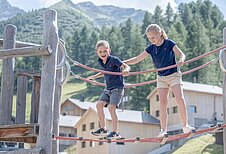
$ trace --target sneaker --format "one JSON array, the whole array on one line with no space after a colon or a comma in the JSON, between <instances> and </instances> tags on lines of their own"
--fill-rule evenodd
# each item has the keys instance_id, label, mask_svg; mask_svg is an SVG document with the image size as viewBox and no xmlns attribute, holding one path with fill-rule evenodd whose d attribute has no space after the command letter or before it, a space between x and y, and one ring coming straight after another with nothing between
<instances>
[{"instance_id":1,"label":"sneaker","mask_svg":"<svg viewBox=\"0 0 226 154\"><path fill-rule=\"evenodd\" d=\"M119 139L121 138L120 134L115 132L112 132L106 137L112 139L110 138Z\"/></svg>"},{"instance_id":2,"label":"sneaker","mask_svg":"<svg viewBox=\"0 0 226 154\"><path fill-rule=\"evenodd\" d=\"M104 128L99 128L99 129L93 132L91 132L92 135L99 136L103 136L104 137L108 135L107 129L106 131Z\"/></svg>"},{"instance_id":3,"label":"sneaker","mask_svg":"<svg viewBox=\"0 0 226 154\"><path fill-rule=\"evenodd\" d=\"M195 132L195 128L189 125L187 125L183 127L183 132L185 133L189 133L193 131L194 130Z\"/></svg>"},{"instance_id":4,"label":"sneaker","mask_svg":"<svg viewBox=\"0 0 226 154\"><path fill-rule=\"evenodd\" d=\"M162 130L161 128L161 131L160 131L158 136L156 137L160 138L161 136L161 138L167 135L168 135L166 130Z\"/></svg>"}]
</instances>

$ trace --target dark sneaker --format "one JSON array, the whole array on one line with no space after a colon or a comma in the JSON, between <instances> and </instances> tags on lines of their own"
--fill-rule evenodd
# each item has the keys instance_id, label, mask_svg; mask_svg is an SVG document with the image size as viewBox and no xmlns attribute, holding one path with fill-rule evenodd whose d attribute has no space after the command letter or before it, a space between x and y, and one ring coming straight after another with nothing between
<instances>
[{"instance_id":1,"label":"dark sneaker","mask_svg":"<svg viewBox=\"0 0 226 154\"><path fill-rule=\"evenodd\" d=\"M106 130L103 128L99 128L99 129L93 132L91 132L93 136L94 135L97 136L101 136L106 137L108 134L107 130Z\"/></svg>"},{"instance_id":2,"label":"dark sneaker","mask_svg":"<svg viewBox=\"0 0 226 154\"><path fill-rule=\"evenodd\" d=\"M116 139L120 139L121 138L120 134L115 132L111 132L107 137L107 138L112 139L110 138Z\"/></svg>"}]
</instances>

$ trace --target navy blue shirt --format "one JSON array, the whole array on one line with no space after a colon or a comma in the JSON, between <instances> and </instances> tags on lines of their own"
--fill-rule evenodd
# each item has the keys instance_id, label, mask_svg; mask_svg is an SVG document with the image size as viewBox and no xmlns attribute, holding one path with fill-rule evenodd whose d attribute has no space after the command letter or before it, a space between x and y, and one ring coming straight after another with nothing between
<instances>
[{"instance_id":1,"label":"navy blue shirt","mask_svg":"<svg viewBox=\"0 0 226 154\"><path fill-rule=\"evenodd\" d=\"M176 64L176 58L175 54L173 50L173 48L176 44L175 42L169 39L164 39L164 41L162 45L158 46L151 44L153 45L149 45L146 49L146 52L151 55L153 62L156 68L161 68ZM166 76L174 73L179 71L179 68L177 67L166 70L160 71L159 70L158 75L162 76Z\"/></svg>"},{"instance_id":2,"label":"navy blue shirt","mask_svg":"<svg viewBox=\"0 0 226 154\"><path fill-rule=\"evenodd\" d=\"M102 59L99 58L98 61L99 65L100 63L101 69L102 69L106 71L117 72L121 72L121 68L120 68L122 64L122 61L118 58L114 56L110 55L107 60L105 64L103 63ZM104 74L105 79L106 83L106 86L107 90L111 90L117 88L122 88L124 87L124 83L123 76L121 75L116 75Z\"/></svg>"}]
</instances>

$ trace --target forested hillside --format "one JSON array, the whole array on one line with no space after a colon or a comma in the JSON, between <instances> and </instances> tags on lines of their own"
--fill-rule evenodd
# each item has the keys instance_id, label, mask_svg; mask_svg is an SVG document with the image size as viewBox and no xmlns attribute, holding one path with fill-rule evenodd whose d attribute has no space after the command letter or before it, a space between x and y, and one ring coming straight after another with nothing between
<instances>
[{"instance_id":1,"label":"forested hillside","mask_svg":"<svg viewBox=\"0 0 226 154\"><path fill-rule=\"evenodd\" d=\"M143 51L148 44L147 40L143 34L148 24L153 23L161 25L165 30L170 38L177 42L178 45L186 55L188 60L189 59L196 57L223 45L222 35L222 31L226 24L223 15L217 7L209 0L204 1L200 0L186 4L179 5L178 12L175 14L169 4L165 13L158 5L153 14L146 12L142 18L142 23L133 19L134 13L127 16L132 18L129 18L126 21L119 24L108 24L108 22L97 25L98 18L91 18L89 14L85 14L88 12L87 4L82 6L76 6L69 0L65 0L51 7L57 10L58 16L59 36L65 40L68 54L72 59L93 67L98 68L97 61L97 57L95 53L95 45L98 39L105 39L109 41L112 49L112 54L117 56L124 60L139 54L139 53ZM0 30L8 23L12 23L16 25L18 30L17 40L37 43L41 43L42 37L42 24L43 18L42 16L44 9L39 10L34 10L23 15L19 15L9 20L0 23ZM183 77L184 81L194 81L196 78L196 82L217 85L221 86L222 82L222 73L217 62L205 68ZM155 86L155 84L127 89L126 93L131 99L127 105L127 108L139 110L149 109L146 97ZM35 62L27 58L22 59L17 59L17 68L24 68L32 70L39 69L40 62L36 59L32 58ZM149 73L149 74L126 77L126 83L137 83L155 79L156 73ZM214 58L218 57L218 53L211 56L186 65L181 68L182 72L196 67L206 63ZM151 60L147 58L147 60L135 66L132 66L132 71L137 71L150 69L154 69ZM75 73L85 77L93 73L75 66L71 68ZM93 89L93 85L87 84L88 88ZM96 11L96 16L99 15L100 12ZM73 80L73 82L78 82L78 80ZM84 7L86 7L86 11L84 11Z\"/></svg>"}]
</instances>

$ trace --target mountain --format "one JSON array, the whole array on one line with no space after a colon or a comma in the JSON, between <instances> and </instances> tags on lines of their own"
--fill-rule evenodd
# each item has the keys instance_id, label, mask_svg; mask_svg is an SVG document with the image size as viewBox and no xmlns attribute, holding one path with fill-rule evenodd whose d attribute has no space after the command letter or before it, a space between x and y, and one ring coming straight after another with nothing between
<instances>
[{"instance_id":1,"label":"mountain","mask_svg":"<svg viewBox=\"0 0 226 154\"><path fill-rule=\"evenodd\" d=\"M11 6L8 2L7 0L0 0L0 21L4 20L8 20L7 19L17 15L17 14L21 13L25 13L25 11L23 11L23 10L16 7Z\"/></svg>"}]
</instances>

